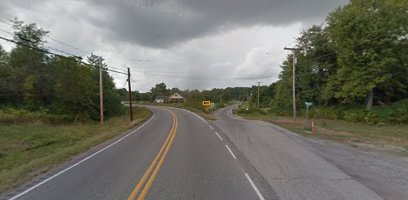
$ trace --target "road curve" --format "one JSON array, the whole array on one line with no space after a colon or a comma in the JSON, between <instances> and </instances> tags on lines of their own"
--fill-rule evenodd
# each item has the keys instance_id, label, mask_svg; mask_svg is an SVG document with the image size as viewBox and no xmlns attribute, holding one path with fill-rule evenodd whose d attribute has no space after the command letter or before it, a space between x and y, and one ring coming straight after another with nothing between
<instances>
[{"instance_id":1,"label":"road curve","mask_svg":"<svg viewBox=\"0 0 408 200\"><path fill-rule=\"evenodd\" d=\"M300 143L293 138L299 136L272 124L266 122L246 120L237 117L232 114L232 107L228 107L219 111L216 115L218 119L214 123L223 135L229 138L236 147L249 161L256 169L267 181L280 199L291 200L305 199L316 200L344 199L351 200L371 200L382 199L380 196L339 169L334 165L306 148L304 143Z\"/></svg>"},{"instance_id":2,"label":"road curve","mask_svg":"<svg viewBox=\"0 0 408 200\"><path fill-rule=\"evenodd\" d=\"M247 200L254 199L267 199L258 188L257 183L251 180L251 172L246 172L237 160L234 154L234 149L229 147L208 123L191 112L173 108L151 107L155 114L148 122L107 143L98 151L87 152L83 157L75 162L71 161L64 165L63 169L51 173L37 181L31 182L13 192L4 199L35 200L77 200L148 199L243 199Z\"/></svg>"}]
</instances>

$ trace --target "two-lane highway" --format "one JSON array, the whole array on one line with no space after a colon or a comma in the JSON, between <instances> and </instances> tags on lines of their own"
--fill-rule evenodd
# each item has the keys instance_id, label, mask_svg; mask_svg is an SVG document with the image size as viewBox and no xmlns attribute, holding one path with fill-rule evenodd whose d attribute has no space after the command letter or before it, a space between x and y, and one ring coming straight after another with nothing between
<instances>
[{"instance_id":1,"label":"two-lane highway","mask_svg":"<svg viewBox=\"0 0 408 200\"><path fill-rule=\"evenodd\" d=\"M237 161L233 151L207 122L194 114L180 109L151 107L155 114L149 121L132 131L113 141L94 153L90 153L85 158L74 163L38 182L31 183L20 188L5 199L41 200L96 199L100 200L125 199L250 199L265 199L252 180L251 177Z\"/></svg>"}]
</instances>

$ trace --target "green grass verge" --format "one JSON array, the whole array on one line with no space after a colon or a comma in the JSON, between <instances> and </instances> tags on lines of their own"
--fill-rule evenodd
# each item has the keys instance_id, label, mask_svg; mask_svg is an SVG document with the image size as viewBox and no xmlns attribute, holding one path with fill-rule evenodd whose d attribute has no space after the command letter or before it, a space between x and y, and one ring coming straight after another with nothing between
<instances>
[{"instance_id":1,"label":"green grass verge","mask_svg":"<svg viewBox=\"0 0 408 200\"><path fill-rule=\"evenodd\" d=\"M74 156L118 135L131 127L144 121L151 116L151 111L146 108L135 108L134 123L129 123L127 116L116 117L107 120L103 126L96 122L67 124L63 125L56 125L37 123L31 123L3 125L0 126L0 192L15 187L41 173L45 172L54 166L68 160Z\"/></svg>"}]
</instances>

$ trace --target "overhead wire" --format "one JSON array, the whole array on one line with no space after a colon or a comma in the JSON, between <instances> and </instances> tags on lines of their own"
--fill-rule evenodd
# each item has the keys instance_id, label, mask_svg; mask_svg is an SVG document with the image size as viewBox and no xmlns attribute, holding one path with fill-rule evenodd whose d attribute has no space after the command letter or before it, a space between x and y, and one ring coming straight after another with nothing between
<instances>
[{"instance_id":1,"label":"overhead wire","mask_svg":"<svg viewBox=\"0 0 408 200\"><path fill-rule=\"evenodd\" d=\"M19 45L41 52L59 57L63 58L68 59L68 57L49 51L48 49L35 47L18 41L13 40L15 39L11 39L1 36L0 35L0 39L13 43ZM127 73L118 71L110 69L107 67L102 68L107 71L113 72L121 74L127 75ZM84 65L98 68L100 67L81 61L77 61ZM30 42L32 42L31 40L25 39L20 37L20 39ZM57 51L63 52L65 52L61 50L59 50ZM75 56L74 54L74 57L78 57L80 56ZM55 50L57 49L52 49Z\"/></svg>"},{"instance_id":2,"label":"overhead wire","mask_svg":"<svg viewBox=\"0 0 408 200\"><path fill-rule=\"evenodd\" d=\"M338 51L334 51L326 54L320 55L320 56L309 59L299 62L299 64L304 64L312 61L316 61L316 59L322 58L332 55L337 55L337 54L345 51L347 50L342 50ZM379 36L369 39L372 40L376 40L382 37L386 37L383 35L379 35ZM357 45L355 46L360 46L358 45Z\"/></svg>"},{"instance_id":3,"label":"overhead wire","mask_svg":"<svg viewBox=\"0 0 408 200\"><path fill-rule=\"evenodd\" d=\"M138 72L145 75L152 76L166 77L170 77L182 79L191 79L210 80L216 80L216 79L220 80L224 80L228 78L231 79L245 80L256 79L263 79L275 77L278 75L272 75L256 77L219 77L209 77L191 76L180 76L172 74L158 74L143 72Z\"/></svg>"},{"instance_id":4,"label":"overhead wire","mask_svg":"<svg viewBox=\"0 0 408 200\"><path fill-rule=\"evenodd\" d=\"M52 36L47 35L44 37L46 37L50 40L54 42L58 43L67 47L75 50L85 54L88 55L94 54L92 52L84 50L79 48L56 39L51 37ZM0 18L0 22L1 22L8 25L12 26L14 25ZM111 61L114 59L106 59L105 57L105 60L111 63L114 63L120 66L120 65L122 65L117 62ZM122 69L116 68L118 70L122 70L127 68L121 66ZM68 55L74 55L69 53L68 53L65 51ZM61 49L60 51L62 51Z\"/></svg>"},{"instance_id":5,"label":"overhead wire","mask_svg":"<svg viewBox=\"0 0 408 200\"><path fill-rule=\"evenodd\" d=\"M76 55L59 49L48 46L45 47L49 49L44 51L44 49L41 50L44 53L48 53L57 56L63 57L65 56L61 55L48 51L50 50L54 51L67 55L78 58L81 58L81 56ZM108 71L127 75L127 73L121 72L117 70L123 70L121 69L109 66L108 68L106 67L104 68ZM65 45L69 47L73 48L85 53L90 54L92 54L91 53L84 51L80 49L67 44L56 40L50 37L47 38L53 39L52 40ZM0 39L6 40L6 41L18 44L18 42L12 39L1 37ZM11 32L0 28L0 31L4 32L13 36L14 36L14 33ZM25 45L22 43L19 44L30 48L35 50L39 50L41 49L35 48L33 48L33 47L29 45ZM34 42L26 38L20 37L19 38L31 43ZM13 25L9 23L8 23L1 19L0 18L0 22L2 22L9 25ZM89 65L91 64L81 61L79 61L83 64ZM110 68L114 68L115 70L110 69Z\"/></svg>"},{"instance_id":6,"label":"overhead wire","mask_svg":"<svg viewBox=\"0 0 408 200\"><path fill-rule=\"evenodd\" d=\"M142 73L146 75L157 76L163 76L172 77L168 75L165 74L171 73L175 73L180 74L180 73L184 73L186 72L174 71L166 71L168 72L162 71L145 71L147 72L136 71L136 73ZM48 38L53 41L58 43L86 54L92 54L91 52L83 50L74 46L70 45L66 43L55 39L49 36L45 36ZM46 47L54 52L58 52L67 55L75 57L80 57L80 56L70 53L66 51L49 46ZM125 68L127 67L121 67L119 63L111 61L111 59L108 59L109 62L114 63L119 65L119 67L114 67L110 65L109 67L109 71L117 72L117 70L127 69ZM225 75L225 73L189 73L190 76L192 74L201 75L205 74L210 75ZM138 59L133 61L142 62L149 62L152 60L148 59ZM11 26L13 26L13 24L9 23L4 20L0 19L0 22L2 22ZM245 76L248 74L229 74L232 76ZM3 30L5 29L0 29L4 32L6 32L11 35L15 35L9 31ZM201 78L197 77L193 77L189 79L197 79L195 78L203 79ZM178 76L181 78L189 78L187 77L182 77ZM241 79L242 78L237 78L237 79Z\"/></svg>"}]
</instances>

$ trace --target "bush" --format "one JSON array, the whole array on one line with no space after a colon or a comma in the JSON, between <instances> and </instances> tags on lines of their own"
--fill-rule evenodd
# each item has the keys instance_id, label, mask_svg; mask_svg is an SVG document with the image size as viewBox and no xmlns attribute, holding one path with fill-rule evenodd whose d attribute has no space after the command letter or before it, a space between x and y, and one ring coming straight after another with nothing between
<instances>
[{"instance_id":1,"label":"bush","mask_svg":"<svg viewBox=\"0 0 408 200\"><path fill-rule=\"evenodd\" d=\"M311 109L311 116L315 118L320 118L336 120L345 118L345 109L340 107L318 107L314 109Z\"/></svg>"},{"instance_id":2,"label":"bush","mask_svg":"<svg viewBox=\"0 0 408 200\"><path fill-rule=\"evenodd\" d=\"M345 111L344 119L349 122L360 122L364 121L365 118L368 112L369 111L361 110L358 110L354 111Z\"/></svg>"},{"instance_id":3,"label":"bush","mask_svg":"<svg viewBox=\"0 0 408 200\"><path fill-rule=\"evenodd\" d=\"M0 110L0 124L11 124L30 123L39 122L53 124L61 124L71 122L74 120L72 118L66 115L56 115L48 114L44 112L31 112L27 110L21 109L8 108Z\"/></svg>"},{"instance_id":4,"label":"bush","mask_svg":"<svg viewBox=\"0 0 408 200\"><path fill-rule=\"evenodd\" d=\"M312 118L321 119L344 120L350 122L361 122L365 123L378 125L393 124L408 124L408 99L406 99L387 106L375 107L369 111L362 107L316 107L309 110L309 114ZM291 116L292 114L291 109L271 109L270 111L277 115L282 116ZM298 117L305 115L305 109L298 110Z\"/></svg>"}]
</instances>

